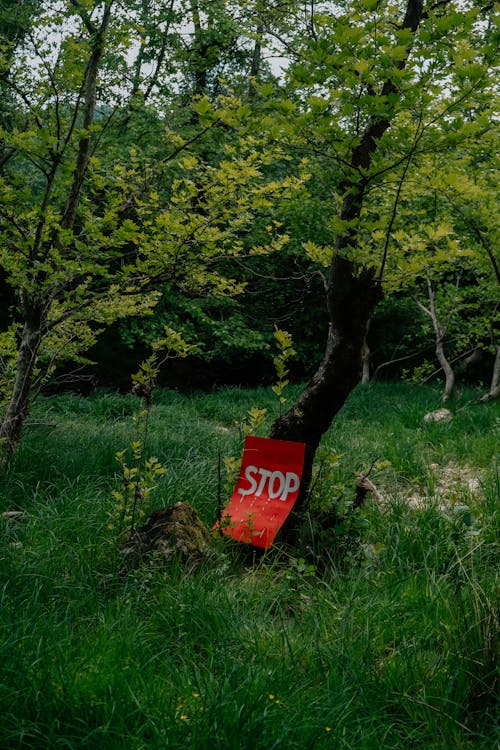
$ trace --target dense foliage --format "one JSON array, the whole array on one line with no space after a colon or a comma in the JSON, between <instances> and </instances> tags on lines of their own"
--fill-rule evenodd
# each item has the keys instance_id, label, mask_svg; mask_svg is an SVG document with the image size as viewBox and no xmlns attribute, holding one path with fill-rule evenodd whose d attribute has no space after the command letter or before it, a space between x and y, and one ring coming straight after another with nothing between
<instances>
[{"instance_id":1,"label":"dense foliage","mask_svg":"<svg viewBox=\"0 0 500 750\"><path fill-rule=\"evenodd\" d=\"M1 438L15 450L31 398L64 361L70 371L90 357L102 361L96 377L115 386L126 381L116 362L136 364L166 323L199 345L194 360L177 373L176 382L204 385L223 380L261 380L268 377L273 324L291 330L297 351L296 375L310 374L322 357L332 308L331 288L339 283L328 269L333 256L344 259L355 278L365 268L382 283L389 302L371 324L372 374L388 360L414 355L421 374L433 370L427 347L434 346L440 363L481 350L487 379L498 347L497 170L498 137L497 22L493 5L476 3L398 4L357 1L313 4L193 0L188 2L34 2L1 5L0 140L0 253L2 398L5 405ZM383 325L389 308L400 325ZM414 322L407 319L413 300Z\"/></svg>"}]
</instances>

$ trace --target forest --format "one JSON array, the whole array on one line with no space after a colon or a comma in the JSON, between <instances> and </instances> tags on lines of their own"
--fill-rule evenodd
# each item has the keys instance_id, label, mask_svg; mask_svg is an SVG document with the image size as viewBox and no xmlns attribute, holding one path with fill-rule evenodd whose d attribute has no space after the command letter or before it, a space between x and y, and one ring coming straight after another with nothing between
<instances>
[{"instance_id":1,"label":"forest","mask_svg":"<svg viewBox=\"0 0 500 750\"><path fill-rule=\"evenodd\" d=\"M0 712L0 746L8 748L307 748L488 750L499 745L499 588L498 581L500 340L498 4L484 0L99 0L0 0ZM256 550L254 518L249 514L250 545L229 539L223 509L235 488L247 438L303 447L300 474L250 465L245 475L258 495L269 478L269 493L295 502L273 545ZM171 549L139 550L149 518L172 507L186 508L196 540Z\"/></svg>"},{"instance_id":2,"label":"forest","mask_svg":"<svg viewBox=\"0 0 500 750\"><path fill-rule=\"evenodd\" d=\"M452 394L456 370L485 384L485 394L497 395L499 378L498 307L500 276L498 257L498 20L493 5L441 3L332 3L114 2L11 2L2 1L1 108L0 112L1 286L2 440L15 453L32 398L50 379L125 388L133 371L168 325L193 346L188 363L171 367L170 382L206 388L221 382L261 384L272 379L272 339L275 325L291 333L298 356L294 363L295 378L310 378L324 358L340 362L337 349L352 350L352 360L334 366L337 381L345 381L330 420L358 379L360 347L365 377L402 377L420 380L444 375L443 400ZM332 351L330 330L336 330L339 346Z\"/></svg>"}]
</instances>

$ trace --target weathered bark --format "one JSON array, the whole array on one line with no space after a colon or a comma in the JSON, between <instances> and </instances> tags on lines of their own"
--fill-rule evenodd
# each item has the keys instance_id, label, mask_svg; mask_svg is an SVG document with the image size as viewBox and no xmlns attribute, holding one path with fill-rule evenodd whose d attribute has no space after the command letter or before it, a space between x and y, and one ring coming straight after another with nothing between
<instances>
[{"instance_id":1,"label":"weathered bark","mask_svg":"<svg viewBox=\"0 0 500 750\"><path fill-rule=\"evenodd\" d=\"M186 502L178 502L173 505L155 510L143 525L132 531L129 538L120 548L120 555L123 565L120 574L124 575L155 557L159 564L170 566L174 561L181 562L185 570L196 570L210 555L213 548L213 538L209 530L200 520L196 511Z\"/></svg>"},{"instance_id":2,"label":"weathered bark","mask_svg":"<svg viewBox=\"0 0 500 750\"><path fill-rule=\"evenodd\" d=\"M362 369L362 355L368 321L381 296L381 287L373 269L364 269L357 274L353 263L337 254L332 263L330 278L331 293L329 306L331 319L325 355L320 366L292 408L273 423L270 433L272 438L306 443L306 456L301 491L298 502L302 505L306 499L311 477L314 455L323 435L329 428L334 418L353 389L360 381Z\"/></svg>"},{"instance_id":3,"label":"weathered bark","mask_svg":"<svg viewBox=\"0 0 500 750\"><path fill-rule=\"evenodd\" d=\"M11 395L6 408L0 428L0 445L7 454L16 454L19 444L23 425L29 409L30 399L38 352L42 338L42 326L41 315L39 309L33 309L26 317L21 339L16 366L16 375Z\"/></svg>"}]
</instances>

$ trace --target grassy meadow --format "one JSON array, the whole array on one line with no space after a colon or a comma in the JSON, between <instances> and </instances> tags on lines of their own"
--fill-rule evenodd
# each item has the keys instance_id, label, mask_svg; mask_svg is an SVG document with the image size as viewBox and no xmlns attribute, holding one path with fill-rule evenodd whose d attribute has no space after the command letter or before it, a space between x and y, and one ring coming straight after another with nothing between
<instances>
[{"instance_id":1,"label":"grassy meadow","mask_svg":"<svg viewBox=\"0 0 500 750\"><path fill-rule=\"evenodd\" d=\"M489 750L500 747L499 711L500 487L498 456L500 405L477 403L478 391L464 390L451 405L453 421L424 424L422 415L440 405L438 389L383 382L357 388L337 418L319 453L311 503L314 509L341 509L347 520L327 534L313 520L297 549L276 546L252 565L219 540L213 555L195 572L149 564L126 576L119 576L116 529L109 528L121 479L115 455L137 438L133 415L140 410L139 398L100 391L87 398L67 394L37 401L16 460L0 470L0 748L234 750L301 750L331 748L346 750ZM149 498L147 510L185 500L192 504L209 527L217 516L218 456L240 456L242 445L240 424L252 406L267 407L271 416L276 413L276 398L270 389L229 389L197 395L158 390L150 417L147 455L154 455L167 469ZM356 476L373 465L371 477L383 499L369 498L360 512L349 514Z\"/></svg>"}]
</instances>

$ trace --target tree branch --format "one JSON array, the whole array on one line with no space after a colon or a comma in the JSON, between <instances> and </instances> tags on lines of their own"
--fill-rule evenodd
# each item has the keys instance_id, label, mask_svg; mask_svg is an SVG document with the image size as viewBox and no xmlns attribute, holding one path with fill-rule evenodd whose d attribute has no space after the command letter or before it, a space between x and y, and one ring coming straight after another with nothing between
<instances>
[{"instance_id":1,"label":"tree branch","mask_svg":"<svg viewBox=\"0 0 500 750\"><path fill-rule=\"evenodd\" d=\"M379 276L381 282L382 281L388 254L391 233L396 219L399 202L404 182L409 169L418 144L423 135L423 129L421 128L422 120L422 113L421 113L414 140L406 161L404 168L399 181L389 223L386 232L384 243L383 254Z\"/></svg>"},{"instance_id":2,"label":"tree branch","mask_svg":"<svg viewBox=\"0 0 500 750\"><path fill-rule=\"evenodd\" d=\"M101 24L96 32L92 24L94 38L91 53L87 66L84 79L85 83L84 108L82 127L83 134L79 142L77 157L68 199L61 221L61 227L66 230L73 225L80 199L81 191L90 156L90 138L89 129L93 123L96 104L98 70L104 50L104 38L110 21L112 4L113 0L109 0L104 6ZM77 0L72 0L73 4L78 5Z\"/></svg>"}]
</instances>

